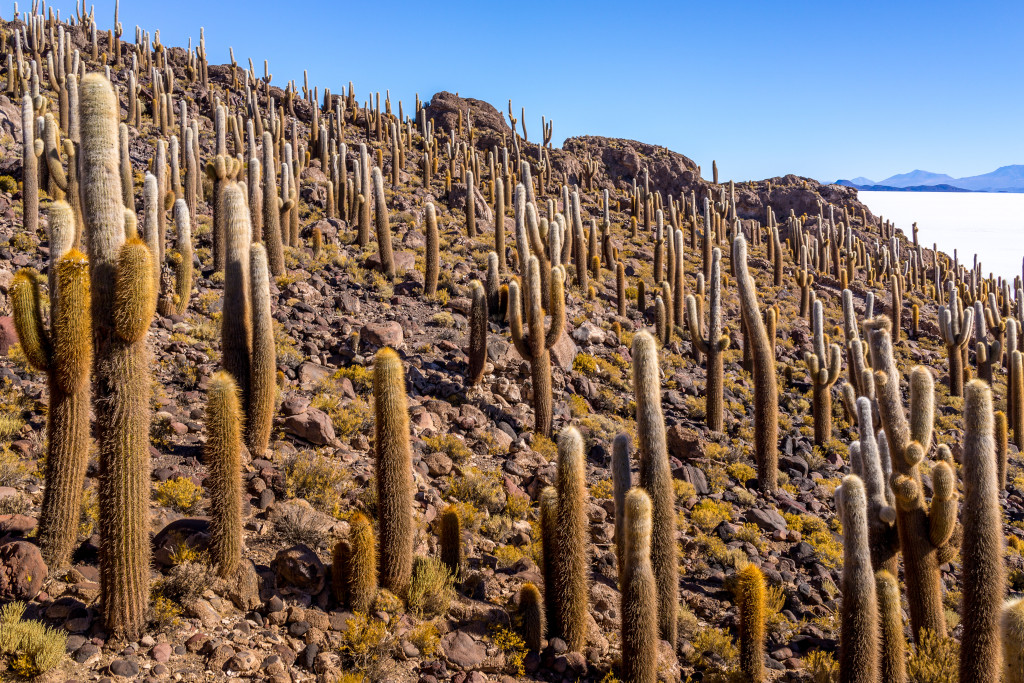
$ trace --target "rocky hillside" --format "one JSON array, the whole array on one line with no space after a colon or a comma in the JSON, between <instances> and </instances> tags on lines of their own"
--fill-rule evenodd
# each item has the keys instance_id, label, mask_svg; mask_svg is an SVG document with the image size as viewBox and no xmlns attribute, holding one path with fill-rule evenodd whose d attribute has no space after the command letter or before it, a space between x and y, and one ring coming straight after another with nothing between
<instances>
[{"instance_id":1,"label":"rocky hillside","mask_svg":"<svg viewBox=\"0 0 1024 683\"><path fill-rule=\"evenodd\" d=\"M1024 420L1024 377L1018 350L1020 297L877 221L848 188L792 176L731 184L665 147L586 135L556 147L528 139L488 103L441 92L420 107L276 83L239 65L208 65L205 51L112 41L89 15L64 24L25 14L0 25L0 45L18 74L5 69L0 112L0 596L0 615L0 672L59 680L455 681L904 680L926 683L956 680L959 660L999 672L995 618L1003 599L1024 586L1024 474L1019 457ZM134 235L113 267L99 270L103 246ZM107 66L118 99L104 119L102 105ZM45 117L26 154L23 117ZM97 321L104 308L122 312L105 334ZM80 354L64 354L68 330L79 330ZM942 319L947 285L962 304ZM116 123L126 123L127 148L112 143ZM94 303L69 316L83 290ZM65 286L76 273L92 285Z\"/></svg>"}]
</instances>

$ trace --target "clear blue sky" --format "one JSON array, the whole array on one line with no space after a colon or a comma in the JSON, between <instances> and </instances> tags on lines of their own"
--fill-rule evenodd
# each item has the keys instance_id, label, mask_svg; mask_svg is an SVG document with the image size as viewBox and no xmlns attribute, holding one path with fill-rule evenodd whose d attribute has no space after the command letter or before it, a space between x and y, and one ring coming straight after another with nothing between
<instances>
[{"instance_id":1,"label":"clear blue sky","mask_svg":"<svg viewBox=\"0 0 1024 683\"><path fill-rule=\"evenodd\" d=\"M1024 2L990 2L972 6L949 1L843 2L588 2L327 2L121 1L124 38L133 39L135 25L160 30L165 45L184 45L204 25L211 62L227 62L230 45L241 65L251 56L262 76L262 59L269 58L276 85L309 70L310 82L338 92L351 79L361 100L369 91L390 89L395 103L447 90L488 101L504 112L510 97L517 113L525 105L530 139L539 136L541 114L553 119L556 145L569 136L587 134L631 138L662 145L693 158L709 176L712 159L717 159L723 178L756 179L792 172L826 181L863 175L875 180L919 168L961 177L1024 161ZM114 0L96 6L101 29L111 26ZM73 1L53 3L69 12Z\"/></svg>"}]
</instances>

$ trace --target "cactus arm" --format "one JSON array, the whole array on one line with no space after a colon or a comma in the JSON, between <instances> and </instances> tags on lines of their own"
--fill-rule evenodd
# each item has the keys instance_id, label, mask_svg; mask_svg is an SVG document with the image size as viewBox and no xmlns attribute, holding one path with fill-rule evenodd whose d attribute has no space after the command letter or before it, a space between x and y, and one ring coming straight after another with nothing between
<instances>
[{"instance_id":1,"label":"cactus arm","mask_svg":"<svg viewBox=\"0 0 1024 683\"><path fill-rule=\"evenodd\" d=\"M38 272L31 268L24 268L17 273L12 283L10 293L15 327L23 351L33 367L41 371L47 371L50 367L53 356L53 350L42 320L42 305Z\"/></svg>"},{"instance_id":2,"label":"cactus arm","mask_svg":"<svg viewBox=\"0 0 1024 683\"><path fill-rule=\"evenodd\" d=\"M527 339L524 340L521 311L521 298L519 285L516 279L512 279L509 284L509 297L508 312L510 327L510 333L515 347L517 351L523 359L528 361L532 359L532 353Z\"/></svg>"},{"instance_id":3,"label":"cactus arm","mask_svg":"<svg viewBox=\"0 0 1024 683\"><path fill-rule=\"evenodd\" d=\"M565 323L564 272L560 267L552 270L550 302L551 312L551 323L544 342L545 348L551 349L563 334Z\"/></svg>"}]
</instances>

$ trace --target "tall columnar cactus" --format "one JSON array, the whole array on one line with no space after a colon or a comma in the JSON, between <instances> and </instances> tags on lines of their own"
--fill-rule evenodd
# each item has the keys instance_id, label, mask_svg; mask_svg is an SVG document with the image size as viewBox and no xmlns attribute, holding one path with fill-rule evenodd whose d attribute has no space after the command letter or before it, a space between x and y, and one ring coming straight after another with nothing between
<instances>
[{"instance_id":1,"label":"tall columnar cactus","mask_svg":"<svg viewBox=\"0 0 1024 683\"><path fill-rule=\"evenodd\" d=\"M462 537L462 522L457 508L450 506L441 514L439 536L441 561L447 566L452 576L458 579L461 575L464 563L464 549Z\"/></svg>"},{"instance_id":2,"label":"tall columnar cactus","mask_svg":"<svg viewBox=\"0 0 1024 683\"><path fill-rule=\"evenodd\" d=\"M757 302L755 281L748 271L746 239L740 233L733 241L733 266L735 270L741 305L741 312L752 350L755 391L754 421L755 443L755 456L758 468L758 480L761 490L767 493L774 492L777 486L778 454L778 395L774 351Z\"/></svg>"},{"instance_id":3,"label":"tall columnar cactus","mask_svg":"<svg viewBox=\"0 0 1024 683\"><path fill-rule=\"evenodd\" d=\"M360 512L356 512L351 518L349 524L349 532L347 540L339 543L340 549L336 549L332 570L335 596L340 602L349 606L353 611L367 613L372 606L378 592L377 551L372 522Z\"/></svg>"},{"instance_id":4,"label":"tall columnar cactus","mask_svg":"<svg viewBox=\"0 0 1024 683\"><path fill-rule=\"evenodd\" d=\"M544 582L546 624L550 634L561 634L561 617L556 606L555 598L557 573L558 497L556 487L548 486L541 491L539 498L540 526L542 553L542 573Z\"/></svg>"},{"instance_id":5,"label":"tall columnar cactus","mask_svg":"<svg viewBox=\"0 0 1024 683\"><path fill-rule=\"evenodd\" d=\"M263 238L268 254L268 259L271 273L275 276L285 275L285 268L283 250L283 241L280 216L282 206L282 202L277 193L276 170L273 135L268 131L263 134L262 143L263 199Z\"/></svg>"},{"instance_id":6,"label":"tall columnar cactus","mask_svg":"<svg viewBox=\"0 0 1024 683\"><path fill-rule=\"evenodd\" d=\"M1009 425L1013 433L1014 442L1019 450L1024 449L1024 354L1015 350L1010 355L1010 371L1008 376L1007 399L1009 414Z\"/></svg>"},{"instance_id":7,"label":"tall columnar cactus","mask_svg":"<svg viewBox=\"0 0 1024 683\"><path fill-rule=\"evenodd\" d=\"M360 248L365 248L369 243L370 226L371 220L370 214L371 174L369 156L365 142L359 144L359 159L360 171L357 176L361 182L358 191L358 195L362 201L357 201L358 207L358 220L357 243Z\"/></svg>"},{"instance_id":8,"label":"tall columnar cactus","mask_svg":"<svg viewBox=\"0 0 1024 683\"><path fill-rule=\"evenodd\" d=\"M1000 679L1002 653L1000 633L1000 615L1006 592L1003 527L995 455L992 396L987 384L981 379L969 381L965 391L964 415L963 474L964 489L963 512L963 539L961 553L963 564L961 583L963 595L960 661L960 683L998 683Z\"/></svg>"},{"instance_id":9,"label":"tall columnar cactus","mask_svg":"<svg viewBox=\"0 0 1024 683\"><path fill-rule=\"evenodd\" d=\"M234 377L240 391L244 405L248 403L250 366L252 351L252 330L250 288L250 260L251 226L245 196L236 182L227 181L221 188L221 219L222 223L225 278L222 323L222 361L224 369Z\"/></svg>"},{"instance_id":10,"label":"tall columnar cactus","mask_svg":"<svg viewBox=\"0 0 1024 683\"><path fill-rule=\"evenodd\" d=\"M722 327L721 296L721 251L716 247L712 253L709 301L709 320L706 338L702 332L702 323L700 319L697 302L693 295L687 295L686 300L687 323L692 341L700 353L707 357L705 403L706 422L709 429L719 432L723 429L724 404L723 385L723 352L728 348L729 342L728 330Z\"/></svg>"},{"instance_id":11,"label":"tall columnar cactus","mask_svg":"<svg viewBox=\"0 0 1024 683\"><path fill-rule=\"evenodd\" d=\"M661 638L671 643L676 643L678 598L678 556L676 533L675 499L668 457L666 432L661 404L661 387L656 342L649 333L643 331L635 334L632 348L633 370L633 389L635 398L637 433L639 449L639 483L650 495L653 506L653 521L651 559L658 590L658 619Z\"/></svg>"},{"instance_id":12,"label":"tall columnar cactus","mask_svg":"<svg viewBox=\"0 0 1024 683\"><path fill-rule=\"evenodd\" d=\"M426 248L424 294L428 297L436 296L439 271L439 237L435 206L427 201L425 208L425 228Z\"/></svg>"},{"instance_id":13,"label":"tall columnar cactus","mask_svg":"<svg viewBox=\"0 0 1024 683\"><path fill-rule=\"evenodd\" d=\"M26 93L22 101L22 133L23 141L22 166L23 183L22 190L23 212L23 226L25 233L31 236L35 236L38 229L39 191L39 170L38 159L42 154L44 146L43 141L35 137L36 125L32 97Z\"/></svg>"},{"instance_id":14,"label":"tall columnar cactus","mask_svg":"<svg viewBox=\"0 0 1024 683\"><path fill-rule=\"evenodd\" d=\"M855 474L844 477L841 487L836 492L836 501L843 525L843 540L844 558L842 584L842 602L839 677L840 683L876 683L878 679L878 618L875 575L873 571L868 539L867 503L864 484Z\"/></svg>"},{"instance_id":15,"label":"tall columnar cactus","mask_svg":"<svg viewBox=\"0 0 1024 683\"><path fill-rule=\"evenodd\" d=\"M469 238L475 238L477 234L475 202L475 189L474 178L472 170L467 170L465 174L466 194L465 214L466 218L467 232Z\"/></svg>"},{"instance_id":16,"label":"tall columnar cactus","mask_svg":"<svg viewBox=\"0 0 1024 683\"><path fill-rule=\"evenodd\" d=\"M1006 602L1002 609L1001 624L1003 659L1003 683L1024 683L1024 599L1016 598Z\"/></svg>"},{"instance_id":17,"label":"tall columnar cactus","mask_svg":"<svg viewBox=\"0 0 1024 683\"><path fill-rule=\"evenodd\" d=\"M765 655L766 591L764 577L760 569L755 564L749 564L737 572L734 589L736 601L739 611L740 656L740 670L743 680L750 683L757 683L765 679L764 659Z\"/></svg>"},{"instance_id":18,"label":"tall columnar cactus","mask_svg":"<svg viewBox=\"0 0 1024 683\"><path fill-rule=\"evenodd\" d=\"M658 660L658 640L657 589L651 562L652 507L650 498L643 489L634 488L625 496L625 505L622 511L625 540L623 554L624 561L620 567L622 676L624 681L630 683L653 683L657 680Z\"/></svg>"},{"instance_id":19,"label":"tall columnar cactus","mask_svg":"<svg viewBox=\"0 0 1024 683\"><path fill-rule=\"evenodd\" d=\"M495 192L495 212L494 216L495 228L495 249L499 262L499 270L503 275L507 270L505 247L505 227L504 223L505 213L505 203L504 184L498 179L494 186Z\"/></svg>"},{"instance_id":20,"label":"tall columnar cactus","mask_svg":"<svg viewBox=\"0 0 1024 683\"><path fill-rule=\"evenodd\" d=\"M895 575L885 570L880 570L875 573L876 596L878 607L879 637L881 653L880 662L881 682L886 683L906 683L906 660L905 651L906 645L899 589Z\"/></svg>"},{"instance_id":21,"label":"tall columnar cactus","mask_svg":"<svg viewBox=\"0 0 1024 683\"><path fill-rule=\"evenodd\" d=\"M997 410L994 414L994 429L995 447L997 467L997 484L1000 491L1004 490L1006 485L1007 458L1008 456L1008 433L1007 418L1005 412Z\"/></svg>"},{"instance_id":22,"label":"tall columnar cactus","mask_svg":"<svg viewBox=\"0 0 1024 683\"><path fill-rule=\"evenodd\" d=\"M940 556L954 529L956 512L954 478L948 462L938 461L931 472L935 490L930 507L925 500L919 466L931 446L934 416L934 390L932 376L926 368L917 366L910 373L910 420L904 410L899 386L900 375L895 362L889 330L891 323L886 317L876 317L865 324L870 343L877 403L888 446L893 474L891 480L896 505L897 525L903 557L912 629L916 639L925 628L942 637L947 633L941 595Z\"/></svg>"},{"instance_id":23,"label":"tall columnar cactus","mask_svg":"<svg viewBox=\"0 0 1024 683\"><path fill-rule=\"evenodd\" d=\"M988 330L986 319L987 311L981 301L976 301L974 307L974 322L976 361L978 369L978 376L991 386L993 378L993 368L1001 367L1002 350L1001 332L998 338L990 343L987 338ZM1005 324L1002 329L1005 331Z\"/></svg>"},{"instance_id":24,"label":"tall columnar cactus","mask_svg":"<svg viewBox=\"0 0 1024 683\"><path fill-rule=\"evenodd\" d=\"M613 494L615 508L614 534L615 538L617 567L621 580L625 559L625 538L624 533L626 496L632 486L631 463L632 440L628 434L623 433L616 436L613 443L611 468L612 472Z\"/></svg>"},{"instance_id":25,"label":"tall columnar cactus","mask_svg":"<svg viewBox=\"0 0 1024 683\"><path fill-rule=\"evenodd\" d=\"M873 421L873 400L863 396L855 400L855 408L859 439L851 444L849 449L854 471L862 480L866 489L869 542L873 567L877 570L885 570L895 576L898 569L899 540L895 526L896 514L888 481L890 475L882 461L880 447L888 449L885 440L880 444L876 439ZM886 464L890 461L886 450Z\"/></svg>"},{"instance_id":26,"label":"tall columnar cactus","mask_svg":"<svg viewBox=\"0 0 1024 683\"><path fill-rule=\"evenodd\" d=\"M477 279L471 283L471 294L470 335L468 353L468 365L467 384L476 386L483 378L487 356L488 301L483 285Z\"/></svg>"},{"instance_id":27,"label":"tall columnar cactus","mask_svg":"<svg viewBox=\"0 0 1024 683\"><path fill-rule=\"evenodd\" d=\"M49 335L43 327L38 275L30 269L22 269L15 277L10 291L16 330L27 358L37 369L48 372L49 406L47 413L47 451L44 494L38 537L44 559L52 570L66 565L70 560L77 537L81 498L89 451L89 380L92 363L90 288L87 260L81 252L57 249L55 242L61 225L73 237L73 215L69 205L56 201L50 210L52 259L50 296L51 328Z\"/></svg>"},{"instance_id":28,"label":"tall columnar cactus","mask_svg":"<svg viewBox=\"0 0 1024 683\"><path fill-rule=\"evenodd\" d=\"M412 508L413 484L410 438L404 368L398 354L385 346L375 356L373 389L374 397L376 469L378 511L380 583L385 588L402 596L408 589L412 572L413 528Z\"/></svg>"},{"instance_id":29,"label":"tall columnar cactus","mask_svg":"<svg viewBox=\"0 0 1024 683\"><path fill-rule=\"evenodd\" d=\"M173 208L173 217L176 228L176 247L170 256L175 279L173 300L174 310L178 315L182 315L187 311L192 289L194 252L193 251L189 210L185 200L177 199Z\"/></svg>"},{"instance_id":30,"label":"tall columnar cactus","mask_svg":"<svg viewBox=\"0 0 1024 683\"><path fill-rule=\"evenodd\" d=\"M551 272L551 324L545 332L544 311L541 304L540 266L536 256L530 256L527 267L527 276L524 284L527 303L527 316L528 332L524 334L522 322L522 307L518 283L513 280L509 285L509 316L511 337L520 356L531 364L532 386L536 433L549 437L552 427L552 399L550 350L562 335L565 321L565 302L562 268L554 268Z\"/></svg>"},{"instance_id":31,"label":"tall columnar cactus","mask_svg":"<svg viewBox=\"0 0 1024 683\"><path fill-rule=\"evenodd\" d=\"M251 290L251 328L252 338L247 401L244 433L246 446L253 457L260 457L268 448L274 414L276 395L276 348L271 310L267 253L262 243L251 244L249 260L249 283Z\"/></svg>"},{"instance_id":32,"label":"tall columnar cactus","mask_svg":"<svg viewBox=\"0 0 1024 683\"><path fill-rule=\"evenodd\" d=\"M557 520L554 555L554 590L548 594L560 616L560 634L571 652L581 652L586 644L590 566L588 558L589 537L586 510L588 496L582 435L574 428L570 426L561 432L558 443L557 494Z\"/></svg>"},{"instance_id":33,"label":"tall columnar cactus","mask_svg":"<svg viewBox=\"0 0 1024 683\"><path fill-rule=\"evenodd\" d=\"M88 246L92 297L91 301L95 360L95 406L100 459L100 559L101 595L107 629L114 635L135 639L144 625L149 593L149 477L150 361L144 340L156 305L151 283L152 254L137 237L125 242L124 218L118 162L118 102L109 81L99 74L86 74L80 88L81 131L80 162L84 227Z\"/></svg>"},{"instance_id":34,"label":"tall columnar cactus","mask_svg":"<svg viewBox=\"0 0 1024 683\"><path fill-rule=\"evenodd\" d=\"M974 310L969 307L965 309L961 306L960 298L950 282L948 293L948 306L939 306L939 327L941 336L947 348L948 360L948 383L950 395L959 397L963 396L964 365L964 350L972 334L974 322Z\"/></svg>"},{"instance_id":35,"label":"tall columnar cactus","mask_svg":"<svg viewBox=\"0 0 1024 683\"><path fill-rule=\"evenodd\" d=\"M210 556L219 576L226 578L233 576L238 570L241 562L243 541L242 532L241 429L242 415L237 384L229 373L221 370L212 377L207 391L206 424L207 443L204 448L204 459L209 471L209 488L210 498L209 511L211 535Z\"/></svg>"},{"instance_id":36,"label":"tall columnar cactus","mask_svg":"<svg viewBox=\"0 0 1024 683\"><path fill-rule=\"evenodd\" d=\"M375 221L376 233L381 271L389 280L393 280L396 274L391 241L391 231L388 211L385 199L382 176L379 167L374 167L372 171L374 193Z\"/></svg>"},{"instance_id":37,"label":"tall columnar cactus","mask_svg":"<svg viewBox=\"0 0 1024 683\"><path fill-rule=\"evenodd\" d=\"M805 353L804 358L811 378L813 393L814 443L823 446L831 437L832 415L831 388L838 378L841 370L841 348L836 344L831 344L827 355L823 319L823 309L820 301L815 301L813 309L813 350Z\"/></svg>"}]
</instances>

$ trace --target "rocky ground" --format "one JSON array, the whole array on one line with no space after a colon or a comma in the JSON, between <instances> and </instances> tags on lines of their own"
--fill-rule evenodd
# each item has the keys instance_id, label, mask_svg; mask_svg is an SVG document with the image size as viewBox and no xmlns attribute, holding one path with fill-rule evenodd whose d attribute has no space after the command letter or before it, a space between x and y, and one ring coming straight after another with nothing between
<instances>
[{"instance_id":1,"label":"rocky ground","mask_svg":"<svg viewBox=\"0 0 1024 683\"><path fill-rule=\"evenodd\" d=\"M444 167L427 188L417 172L403 173L397 188L385 182L399 277L391 284L374 270L375 248L358 249L351 224L325 217L325 178L315 158L302 173L300 211L304 247L287 251L288 274L271 283L280 375L279 412L268 452L250 454L244 470L246 571L231 584L213 580L205 565L204 386L220 365L220 314L223 278L212 270L209 204L203 203L194 231L198 276L187 313L157 318L148 336L154 355L151 520L154 554L151 624L146 636L130 644L107 639L98 605L96 461L90 463L79 547L71 568L48 571L31 542L42 497L47 377L28 368L9 317L0 317L0 492L0 599L30 598L28 615L68 631L67 658L47 680L140 678L153 681L222 679L357 681L363 672L374 681L615 681L619 609L614 550L610 451L615 434L635 432L629 343L634 332L653 323L653 296L643 312L636 309L635 288L641 279L652 285L653 239L647 231L630 237L627 191L636 175L648 169L652 190L675 194L708 188L694 162L669 150L631 141L584 136L551 151L555 175L578 183L580 164L589 154L600 162L594 190L582 192L584 219L601 216L599 189L611 191L613 234L632 294L626 316L616 316L615 272L604 269L592 301L568 288L566 333L553 350L555 430L575 424L586 438L591 554L591 636L584 653L569 653L557 638L539 653L527 652L518 636L514 601L523 582L540 583L537 496L555 477L555 444L533 432L529 366L516 354L504 321L489 324L487 372L480 387L466 386L470 281L484 278L495 220L484 193L477 202L481 235L471 240L465 230L465 191L444 192ZM812 447L810 386L802 358L812 339L789 260L781 287L771 286L771 266L759 246L750 258L762 305L777 305L781 491L766 498L754 482L752 376L741 367L743 345L734 280L723 287L724 317L732 342L725 356L725 431L714 435L703 425L705 372L684 336L661 350L663 401L677 501L681 597L680 642L663 647L664 676L719 679L736 669L736 613L728 578L744 562L760 564L769 583L769 667L774 678L804 681L828 668L821 655L837 648L842 552L832 493L847 470L847 445L856 438L835 390L833 439L823 447ZM355 615L338 606L329 591L331 548L346 532L353 511L374 511L370 362L383 345L395 347L406 364L415 476L416 554L436 556L438 514L449 505L459 506L466 528L467 571L453 587L433 586L426 598L406 603L383 592L369 615ZM0 316L9 316L8 287L17 268L48 266L44 193L40 234L26 234L21 225L20 106L0 96L1 143L0 246ZM736 186L741 217L762 219L769 203L781 219L792 208L815 225L819 200L856 212L858 234L865 235L855 191L790 176ZM935 336L936 304L909 292L905 304L920 303L923 335L903 341L896 350L903 367L925 364L937 377L937 440L960 452L961 401L946 395L946 351ZM1013 445L1005 506L1012 585L1024 586L1018 538L1024 537L1024 474ZM436 204L442 235L442 292L432 300L423 297L423 206ZM212 156L211 98L225 95L228 68L211 67L211 92L182 78L185 97L199 114L204 160ZM482 150L513 135L501 115L485 103L468 102ZM145 116L131 146L141 212L141 180L159 132ZM451 112L467 109L467 100L439 92L426 110L442 133L458 126ZM838 282L821 275L814 285L830 331L842 321ZM956 623L958 565L942 567L951 625ZM687 287L693 290L701 254L687 244ZM350 147L367 140L361 118L344 132ZM308 130L309 108L297 106L300 136ZM316 225L326 246L314 255L310 238ZM868 286L856 282L858 316ZM416 143L405 168L419 168ZM1005 396L1005 375L998 373L996 395ZM512 236L512 213L501 218ZM889 295L875 289L885 311Z\"/></svg>"}]
</instances>

